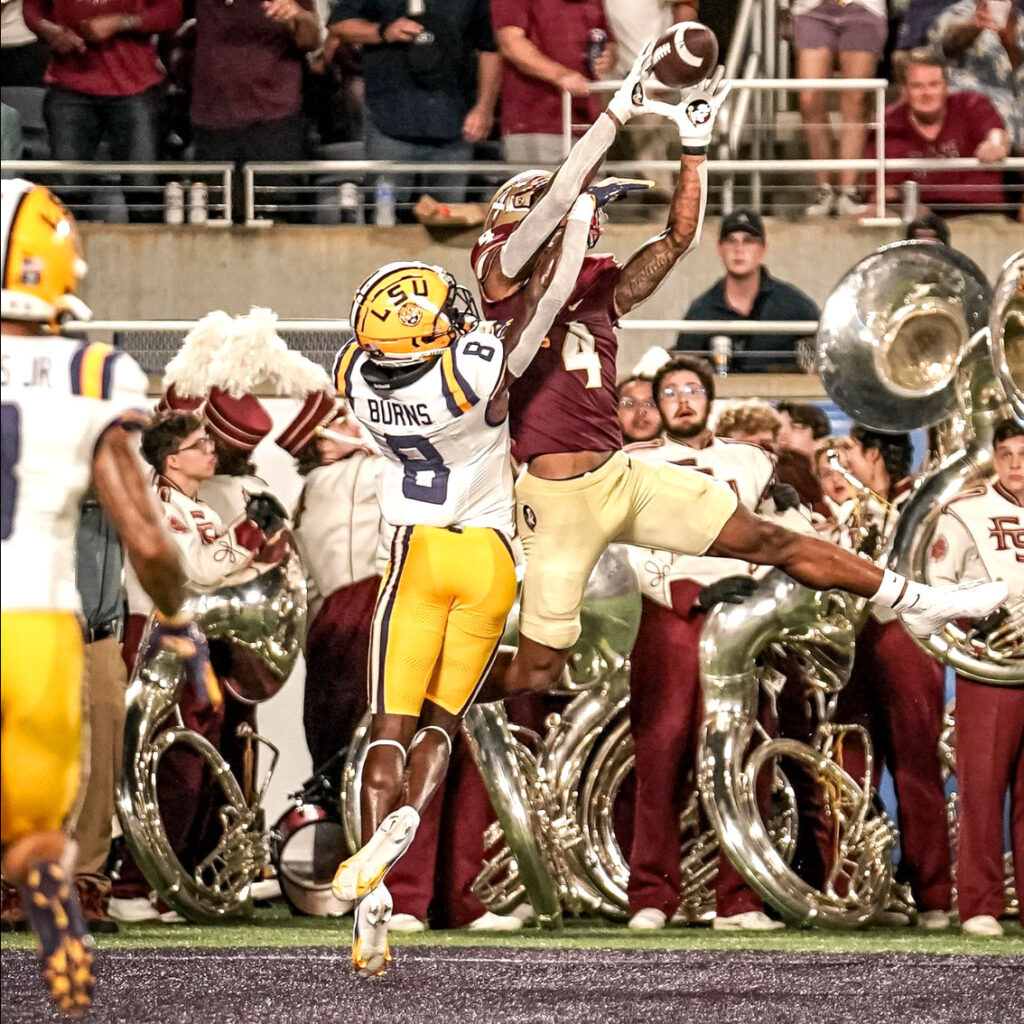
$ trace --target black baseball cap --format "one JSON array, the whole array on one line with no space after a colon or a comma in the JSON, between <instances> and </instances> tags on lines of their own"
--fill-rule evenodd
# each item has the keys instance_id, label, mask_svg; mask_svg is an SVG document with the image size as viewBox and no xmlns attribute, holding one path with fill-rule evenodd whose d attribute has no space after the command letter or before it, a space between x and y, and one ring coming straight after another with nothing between
<instances>
[{"instance_id":1,"label":"black baseball cap","mask_svg":"<svg viewBox=\"0 0 1024 1024\"><path fill-rule=\"evenodd\" d=\"M765 229L763 220L759 213L749 208L739 208L723 216L720 227L719 242L732 232L742 231L761 239L765 239Z\"/></svg>"}]
</instances>

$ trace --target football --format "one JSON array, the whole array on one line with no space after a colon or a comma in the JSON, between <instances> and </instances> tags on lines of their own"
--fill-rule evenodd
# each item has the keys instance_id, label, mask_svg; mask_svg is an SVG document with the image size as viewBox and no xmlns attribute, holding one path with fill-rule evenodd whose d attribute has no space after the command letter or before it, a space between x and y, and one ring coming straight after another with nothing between
<instances>
[{"instance_id":1,"label":"football","mask_svg":"<svg viewBox=\"0 0 1024 1024\"><path fill-rule=\"evenodd\" d=\"M651 66L653 74L660 83L671 88L681 88L695 85L711 75L718 61L718 44L714 33L707 27L696 22L682 22L672 26L658 38L651 55Z\"/></svg>"}]
</instances>

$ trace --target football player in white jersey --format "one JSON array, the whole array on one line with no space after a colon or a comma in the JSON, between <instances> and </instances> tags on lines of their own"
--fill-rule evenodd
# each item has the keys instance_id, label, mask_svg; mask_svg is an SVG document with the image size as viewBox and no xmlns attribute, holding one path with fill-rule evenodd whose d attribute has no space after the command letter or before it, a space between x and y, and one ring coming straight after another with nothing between
<instances>
[{"instance_id":1,"label":"football player in white jersey","mask_svg":"<svg viewBox=\"0 0 1024 1024\"><path fill-rule=\"evenodd\" d=\"M1024 884L1024 672L1019 685L987 685L956 675L956 762L959 809L958 855L956 864L957 906L963 932L980 936L998 936L1004 933L1000 920L1006 895L1003 863L1005 798L1009 792L1011 846L1018 894ZM997 424L993 433L993 459L997 481L968 491L951 501L938 521L930 549L929 574L932 582L1001 578L1009 584L1011 601L1019 602L1024 589L1024 427L1010 418ZM1024 921L1023 906L1018 911Z\"/></svg>"},{"instance_id":2,"label":"football player in white jersey","mask_svg":"<svg viewBox=\"0 0 1024 1024\"><path fill-rule=\"evenodd\" d=\"M388 961L387 926L392 901L381 881L412 841L420 816L446 773L452 738L492 664L516 590L512 469L507 414L509 385L527 368L577 276L596 204L592 196L582 196L573 207L562 236L546 248L539 274L531 280L525 316L511 323L478 322L470 295L443 269L413 262L386 265L368 278L356 294L350 318L356 337L340 352L335 365L335 386L386 456L377 491L391 553L378 598L370 650L371 739L362 776L363 849L339 867L333 886L339 899L357 899L352 963L363 977L382 973Z\"/></svg>"},{"instance_id":3,"label":"football player in white jersey","mask_svg":"<svg viewBox=\"0 0 1024 1024\"><path fill-rule=\"evenodd\" d=\"M60 829L73 800L79 776L81 687L83 644L75 579L74 546L80 500L92 479L98 497L125 544L129 557L164 618L153 639L197 659L192 667L205 675L203 637L177 613L185 594L176 551L164 533L150 490L137 466L126 429L143 421L147 378L129 356L104 344L91 344L54 336L60 317L89 314L74 292L85 269L74 219L48 189L20 180L2 181L2 390L2 863L4 877L21 887L22 906L39 942L44 976L51 998L66 1013L79 1017L90 1004L93 984L89 935L74 891L75 846Z\"/></svg>"}]
</instances>

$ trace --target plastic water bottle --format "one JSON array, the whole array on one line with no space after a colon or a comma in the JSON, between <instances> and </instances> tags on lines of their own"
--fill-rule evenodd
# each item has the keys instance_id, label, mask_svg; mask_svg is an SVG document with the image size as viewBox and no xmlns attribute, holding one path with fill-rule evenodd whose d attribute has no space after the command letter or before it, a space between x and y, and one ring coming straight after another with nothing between
<instances>
[{"instance_id":1,"label":"plastic water bottle","mask_svg":"<svg viewBox=\"0 0 1024 1024\"><path fill-rule=\"evenodd\" d=\"M166 184L164 193L165 213L165 223L172 225L180 225L184 223L184 190L181 182L171 181Z\"/></svg>"},{"instance_id":2,"label":"plastic water bottle","mask_svg":"<svg viewBox=\"0 0 1024 1024\"><path fill-rule=\"evenodd\" d=\"M716 375L727 376L729 368L729 362L732 352L732 342L730 336L716 335L711 338L711 345L712 359Z\"/></svg>"},{"instance_id":3,"label":"plastic water bottle","mask_svg":"<svg viewBox=\"0 0 1024 1024\"><path fill-rule=\"evenodd\" d=\"M375 192L375 204L376 218L375 222L377 226L394 226L396 222L395 192L393 183L388 178L380 178L377 182Z\"/></svg>"},{"instance_id":4,"label":"plastic water bottle","mask_svg":"<svg viewBox=\"0 0 1024 1024\"><path fill-rule=\"evenodd\" d=\"M362 207L357 186L351 182L346 182L341 184L338 197L341 224L359 224L363 223Z\"/></svg>"},{"instance_id":5,"label":"plastic water bottle","mask_svg":"<svg viewBox=\"0 0 1024 1024\"><path fill-rule=\"evenodd\" d=\"M202 225L208 222L208 190L206 184L202 182L193 182L189 190L189 199L188 220L191 225Z\"/></svg>"},{"instance_id":6,"label":"plastic water bottle","mask_svg":"<svg viewBox=\"0 0 1024 1024\"><path fill-rule=\"evenodd\" d=\"M588 33L588 37L585 58L587 67L591 77L596 78L596 63L600 58L607 44L608 37L606 32L599 28L591 28Z\"/></svg>"}]
</instances>

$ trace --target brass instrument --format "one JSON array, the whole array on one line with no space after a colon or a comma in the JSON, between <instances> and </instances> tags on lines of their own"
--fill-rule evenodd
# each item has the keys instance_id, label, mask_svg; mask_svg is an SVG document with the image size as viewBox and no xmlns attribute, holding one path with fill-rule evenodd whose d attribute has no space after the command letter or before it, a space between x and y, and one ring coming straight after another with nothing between
<instances>
[{"instance_id":1,"label":"brass instrument","mask_svg":"<svg viewBox=\"0 0 1024 1024\"><path fill-rule=\"evenodd\" d=\"M186 674L180 657L160 649L146 661L137 664L128 688L124 751L116 807L128 847L160 898L188 919L200 923L212 923L251 912L250 886L268 862L267 836L264 831L261 805L277 760L277 749L247 728L250 751L261 742L272 751L272 759L261 785L240 785L227 762L204 737L180 725L164 728L175 713ZM209 641L231 660L231 676L240 698L254 704L279 689L294 668L305 631L306 587L298 556L286 538L280 562L266 568L244 570L240 578L209 592L193 594L185 603ZM177 742L191 746L208 764L225 800L219 814L222 831L216 846L189 872L168 841L157 797L157 778L161 757Z\"/></svg>"}]
</instances>

